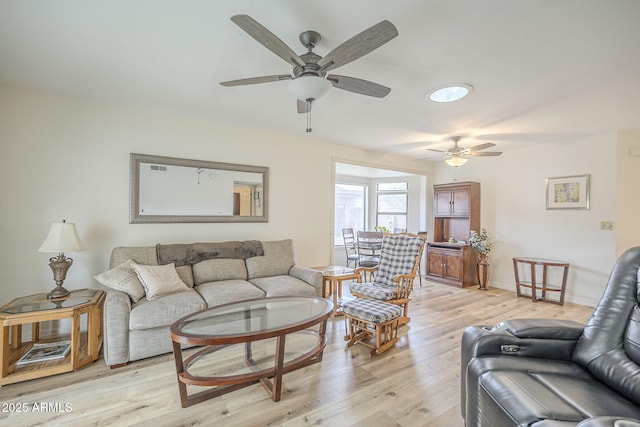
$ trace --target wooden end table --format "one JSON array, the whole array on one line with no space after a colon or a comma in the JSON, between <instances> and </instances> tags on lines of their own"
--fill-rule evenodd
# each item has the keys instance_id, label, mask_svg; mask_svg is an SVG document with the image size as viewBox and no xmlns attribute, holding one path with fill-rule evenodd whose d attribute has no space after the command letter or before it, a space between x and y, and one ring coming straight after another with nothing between
<instances>
[{"instance_id":1,"label":"wooden end table","mask_svg":"<svg viewBox=\"0 0 640 427\"><path fill-rule=\"evenodd\" d=\"M327 266L312 267L312 269L322 272L322 296L327 299L331 294L333 303L333 316L342 315L341 305L342 297L342 282L346 280L357 280L358 276L353 268L331 265Z\"/></svg>"},{"instance_id":2,"label":"wooden end table","mask_svg":"<svg viewBox=\"0 0 640 427\"><path fill-rule=\"evenodd\" d=\"M64 298L48 299L46 293L32 295L16 299L0 308L0 387L4 385L76 370L94 361L98 358L103 339L103 308L105 292L95 289L73 290L70 295ZM64 358L16 366L16 362L37 343L55 342L70 340L70 351ZM66 318L71 319L71 328L69 333L53 336L41 336L41 323ZM31 341L23 342L22 325L31 324ZM87 332L81 332L82 317L86 317Z\"/></svg>"},{"instance_id":3,"label":"wooden end table","mask_svg":"<svg viewBox=\"0 0 640 427\"><path fill-rule=\"evenodd\" d=\"M531 298L533 302L540 301L563 305L564 301L568 272L570 264L567 262L554 260L524 257L514 257L513 262L517 297L526 296L521 294L521 287L531 288ZM557 285L553 285L549 283L549 268L561 268L561 279ZM530 280L524 280L520 277L519 270L519 264L530 267ZM542 267L542 282L538 284L536 273L536 267ZM557 300L548 298L547 294L548 292L560 294ZM538 297L538 290L540 290L540 297Z\"/></svg>"}]
</instances>

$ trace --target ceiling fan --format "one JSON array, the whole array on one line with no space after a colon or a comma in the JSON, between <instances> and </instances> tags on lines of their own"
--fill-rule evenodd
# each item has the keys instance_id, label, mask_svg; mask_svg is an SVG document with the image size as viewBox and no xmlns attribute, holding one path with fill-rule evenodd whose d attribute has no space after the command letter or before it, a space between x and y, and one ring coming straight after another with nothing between
<instances>
[{"instance_id":1,"label":"ceiling fan","mask_svg":"<svg viewBox=\"0 0 640 427\"><path fill-rule=\"evenodd\" d=\"M305 31L299 35L300 42L308 49L306 53L299 55L269 30L247 15L235 15L230 19L254 39L288 63L293 66L292 74L284 74L256 77L220 82L224 86L237 86L291 80L288 87L290 92L296 96L298 113L309 113L313 102L325 94L332 87L363 95L381 98L386 96L392 89L376 83L358 78L326 73L329 71L349 63L371 52L397 36L399 32L391 22L385 20L361 32L340 45L323 57L313 52L313 48L321 41L321 35L314 31ZM307 132L311 132L308 122Z\"/></svg>"},{"instance_id":2,"label":"ceiling fan","mask_svg":"<svg viewBox=\"0 0 640 427\"><path fill-rule=\"evenodd\" d=\"M459 147L458 142L463 138L460 136L454 136L450 139L454 142L454 146L445 151L434 149L427 149L431 151L443 153L448 157L445 161L450 165L454 167L459 167L467 162L466 156L500 156L503 152L489 152L481 151L495 146L497 144L491 143L484 143L469 148Z\"/></svg>"}]
</instances>

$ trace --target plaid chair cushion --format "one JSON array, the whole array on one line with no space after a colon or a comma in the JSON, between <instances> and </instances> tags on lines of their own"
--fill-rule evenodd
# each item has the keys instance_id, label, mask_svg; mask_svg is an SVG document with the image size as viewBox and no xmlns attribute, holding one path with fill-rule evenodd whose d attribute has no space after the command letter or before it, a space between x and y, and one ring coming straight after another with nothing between
<instances>
[{"instance_id":1,"label":"plaid chair cushion","mask_svg":"<svg viewBox=\"0 0 640 427\"><path fill-rule=\"evenodd\" d=\"M375 283L362 283L352 282L349 287L351 293L356 293L367 297L385 301L395 299L396 297L396 288L395 284L392 286L382 286Z\"/></svg>"},{"instance_id":2,"label":"plaid chair cushion","mask_svg":"<svg viewBox=\"0 0 640 427\"><path fill-rule=\"evenodd\" d=\"M344 313L351 316L374 324L385 323L399 317L402 313L402 307L389 303L370 299L358 298L344 303L342 307Z\"/></svg>"},{"instance_id":3,"label":"plaid chair cushion","mask_svg":"<svg viewBox=\"0 0 640 427\"><path fill-rule=\"evenodd\" d=\"M375 278L376 284L384 286L395 286L394 277L399 274L407 274L411 272L416 262L416 258L423 241L421 237L414 237L403 234L384 235L382 242L380 260Z\"/></svg>"}]
</instances>

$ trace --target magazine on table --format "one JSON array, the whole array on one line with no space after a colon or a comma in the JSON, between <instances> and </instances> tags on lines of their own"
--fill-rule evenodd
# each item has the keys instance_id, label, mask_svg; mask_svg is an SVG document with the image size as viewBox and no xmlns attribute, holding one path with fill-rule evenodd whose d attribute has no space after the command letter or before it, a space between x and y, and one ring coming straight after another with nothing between
<instances>
[{"instance_id":1,"label":"magazine on table","mask_svg":"<svg viewBox=\"0 0 640 427\"><path fill-rule=\"evenodd\" d=\"M32 363L36 363L60 359L64 358L70 351L71 342L69 340L65 341L46 343L37 343L16 362L16 366L21 366Z\"/></svg>"}]
</instances>

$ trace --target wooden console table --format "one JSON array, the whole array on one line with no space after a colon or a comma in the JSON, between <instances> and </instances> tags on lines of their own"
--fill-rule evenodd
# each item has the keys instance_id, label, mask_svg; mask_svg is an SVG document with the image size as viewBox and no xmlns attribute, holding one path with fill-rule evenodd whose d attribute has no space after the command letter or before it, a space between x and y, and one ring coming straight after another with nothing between
<instances>
[{"instance_id":1,"label":"wooden console table","mask_svg":"<svg viewBox=\"0 0 640 427\"><path fill-rule=\"evenodd\" d=\"M531 298L533 302L542 301L562 305L564 304L565 291L569 267L569 263L562 261L535 258L521 257L514 257L513 262L517 296L529 296L521 294L521 287L523 287L531 289ZM553 285L549 283L549 268L562 268L562 276L561 283ZM525 268L530 267L530 280L524 280L520 278L519 269L519 264L524 264ZM542 269L542 282L538 284L537 279L536 270L539 265ZM558 299L549 299L547 293L550 292L559 294ZM540 296L538 296L538 290L540 290Z\"/></svg>"},{"instance_id":2,"label":"wooden console table","mask_svg":"<svg viewBox=\"0 0 640 427\"><path fill-rule=\"evenodd\" d=\"M95 289L74 290L67 298L48 299L46 293L32 295L16 299L0 308L0 386L18 382L76 370L98 358L103 339L103 306L105 295L103 291ZM65 340L70 340L70 353L58 360L44 361L16 366L16 362L37 343L55 342ZM70 332L61 336L42 336L41 323L66 318L72 319ZM31 341L23 342L22 325L31 324ZM82 319L86 316L87 332L81 332Z\"/></svg>"}]
</instances>

